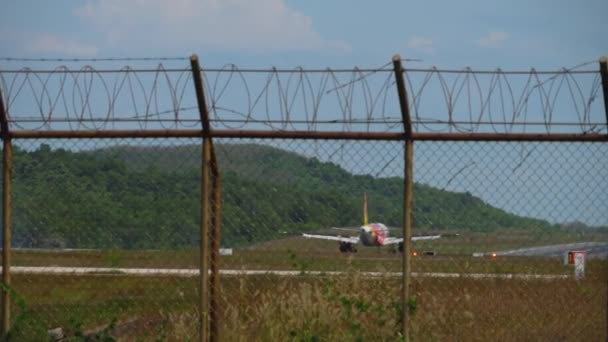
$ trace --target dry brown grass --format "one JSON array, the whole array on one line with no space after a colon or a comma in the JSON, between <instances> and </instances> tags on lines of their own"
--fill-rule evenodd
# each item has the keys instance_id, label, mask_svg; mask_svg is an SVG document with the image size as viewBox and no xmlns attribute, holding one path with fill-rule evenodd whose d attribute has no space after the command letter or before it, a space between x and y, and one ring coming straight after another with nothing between
<instances>
[{"instance_id":1,"label":"dry brown grass","mask_svg":"<svg viewBox=\"0 0 608 342\"><path fill-rule=\"evenodd\" d=\"M415 278L412 285L416 306L412 314L411 329L413 340L424 341L521 341L525 340L544 341L601 341L606 339L606 301L607 282L605 265L596 264L593 271L598 272L579 282L572 279L554 280L460 279ZM326 341L347 340L399 340L399 280L394 278L365 278L354 272L351 276L320 279L301 278L291 279L226 280L224 290L222 336L225 341L250 340L253 336L257 340L322 340Z\"/></svg>"},{"instance_id":2,"label":"dry brown grass","mask_svg":"<svg viewBox=\"0 0 608 342\"><path fill-rule=\"evenodd\" d=\"M578 282L572 279L558 280L458 279L415 278L412 284L415 303L411 324L412 338L416 341L482 341L492 340L517 341L521 340L600 341L606 339L606 301L607 282L605 265L592 265L589 278ZM326 341L359 340L388 341L399 340L400 314L400 281L394 277L369 278L356 271L347 276L327 277L281 277L277 276L229 277L222 278L222 297L220 309L220 332L222 341L275 341L280 340L303 341ZM74 333L79 327L74 325L74 318L80 319L82 330L103 326L117 320L116 336L126 340L159 340L179 341L196 340L197 332L196 294L194 281L190 279L146 279L117 276L93 277L24 276L15 278L16 288L26 290L24 296L34 318L24 323L38 325L45 329L61 326Z\"/></svg>"},{"instance_id":3,"label":"dry brown grass","mask_svg":"<svg viewBox=\"0 0 608 342\"><path fill-rule=\"evenodd\" d=\"M284 251L248 250L235 257L255 265L265 263L284 264L293 269L305 268L311 271L320 264L349 271L343 276L307 276L285 277L269 275L221 278L220 334L223 341L277 340L300 341L348 341L357 340L388 341L399 340L400 320L400 279L392 276L373 278L365 276L364 271L382 269L391 271L399 266L399 255L379 253L372 249L353 256L342 256L333 251L322 251L317 259L304 255L289 256ZM604 260L589 260L587 267L587 279L578 282L572 279L549 280L471 279L464 278L446 279L415 277L412 284L415 308L412 314L411 327L413 341L526 340L593 341L606 339L607 320L608 263ZM109 274L93 276L14 275L13 287L24 300L30 315L21 321L23 341L33 333L60 326L72 333L104 327L116 320L115 336L125 340L153 341L158 340L180 341L197 340L197 278L133 277ZM535 273L572 273L559 259L513 257L494 260L458 256L440 257L414 259L414 270L428 272L441 271L499 273L512 272ZM134 254L140 260L166 259L168 251L151 256L142 252ZM120 254L114 261L128 265L137 263ZM190 259L190 254L184 253L171 262L180 263ZM98 262L109 256L102 253L89 258ZM72 259L62 256L45 262L54 263ZM29 261L44 262L40 256L31 257L24 255ZM24 310L14 304L14 319Z\"/></svg>"}]
</instances>

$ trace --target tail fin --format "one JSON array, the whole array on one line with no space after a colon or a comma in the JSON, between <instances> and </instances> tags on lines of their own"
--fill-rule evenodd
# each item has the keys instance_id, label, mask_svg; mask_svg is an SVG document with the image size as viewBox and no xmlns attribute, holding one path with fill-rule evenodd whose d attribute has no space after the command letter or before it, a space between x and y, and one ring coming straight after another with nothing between
<instances>
[{"instance_id":1,"label":"tail fin","mask_svg":"<svg viewBox=\"0 0 608 342\"><path fill-rule=\"evenodd\" d=\"M364 223L363 221L364 226L367 226L368 224L368 214L367 205L366 194L364 191L363 198L363 217Z\"/></svg>"}]
</instances>

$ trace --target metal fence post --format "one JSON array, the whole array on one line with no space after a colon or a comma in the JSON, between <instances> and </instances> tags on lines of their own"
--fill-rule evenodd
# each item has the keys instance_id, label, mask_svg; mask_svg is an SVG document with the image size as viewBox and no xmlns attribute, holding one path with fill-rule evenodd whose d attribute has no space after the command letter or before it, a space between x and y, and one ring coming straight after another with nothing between
<instances>
[{"instance_id":1,"label":"metal fence post","mask_svg":"<svg viewBox=\"0 0 608 342\"><path fill-rule=\"evenodd\" d=\"M600 72L602 84L604 104L606 118L606 122L607 128L608 130L608 57L606 56L602 56L604 57L601 57L599 62L600 66Z\"/></svg>"},{"instance_id":2,"label":"metal fence post","mask_svg":"<svg viewBox=\"0 0 608 342\"><path fill-rule=\"evenodd\" d=\"M209 240L210 208L210 191L211 187L210 180L211 148L212 150L210 133L209 118L204 93L200 67L197 54L190 57L195 89L201 122L203 130L202 163L201 210L200 245L200 267L199 290L200 294L199 311L199 341L207 341L209 337L209 276L208 272L209 268Z\"/></svg>"},{"instance_id":3,"label":"metal fence post","mask_svg":"<svg viewBox=\"0 0 608 342\"><path fill-rule=\"evenodd\" d=\"M404 126L405 138L405 147L404 194L403 231L403 237L402 284L403 288L401 296L402 308L402 335L405 341L410 341L410 335L409 328L410 324L409 309L411 273L411 249L413 198L413 149L412 128L406 89L404 79L404 72L399 54L393 57L393 63L401 113Z\"/></svg>"},{"instance_id":4,"label":"metal fence post","mask_svg":"<svg viewBox=\"0 0 608 342\"><path fill-rule=\"evenodd\" d=\"M604 103L605 112L606 120L606 128L608 131L608 57L602 56L599 61L600 67L600 71L602 87ZM608 316L607 314L606 329L607 339L608 337ZM608 313L608 300L606 305L606 309ZM608 291L608 282L607 284L607 293Z\"/></svg>"},{"instance_id":5,"label":"metal fence post","mask_svg":"<svg viewBox=\"0 0 608 342\"><path fill-rule=\"evenodd\" d=\"M606 122L606 129L608 130L608 56L602 56L599 61L600 67L600 71L601 79L603 94ZM607 339L608 337L608 316L607 314L606 329ZM608 314L608 300L605 306ZM607 293L608 291L608 282L607 284Z\"/></svg>"},{"instance_id":6,"label":"metal fence post","mask_svg":"<svg viewBox=\"0 0 608 342\"><path fill-rule=\"evenodd\" d=\"M10 328L10 299L7 286L11 284L10 264L11 266L11 238L12 234L11 209L12 169L12 143L10 139L3 139L3 203L2 214L3 236L2 269L2 280L4 287L2 291L2 333L7 334Z\"/></svg>"},{"instance_id":7,"label":"metal fence post","mask_svg":"<svg viewBox=\"0 0 608 342\"><path fill-rule=\"evenodd\" d=\"M12 228L11 202L12 174L12 142L9 134L7 113L5 109L1 90L0 92L0 132L3 142L3 190L2 217L3 239L2 262L2 280L3 284L1 304L2 302L2 323L1 332L3 336L8 333L10 329L10 299L8 291L11 281L10 267L11 263L11 250Z\"/></svg>"},{"instance_id":8,"label":"metal fence post","mask_svg":"<svg viewBox=\"0 0 608 342\"><path fill-rule=\"evenodd\" d=\"M219 269L220 225L221 203L221 176L219 172L219 168L213 147L212 149L212 170L213 178L212 182L213 202L212 215L213 219L210 234L211 243L210 264L211 271L210 276L210 302L209 313L210 327L209 332L210 341L219 341L219 300L220 296Z\"/></svg>"},{"instance_id":9,"label":"metal fence post","mask_svg":"<svg viewBox=\"0 0 608 342\"><path fill-rule=\"evenodd\" d=\"M199 334L200 341L208 341L209 305L208 275L209 265L208 266L209 244L210 204L209 197L211 188L210 183L209 166L211 158L211 152L210 139L206 137L203 140L202 172L201 205L201 224L200 235L201 239L200 246L200 280L199 287L201 299L199 306L200 311L199 316L200 329Z\"/></svg>"}]
</instances>

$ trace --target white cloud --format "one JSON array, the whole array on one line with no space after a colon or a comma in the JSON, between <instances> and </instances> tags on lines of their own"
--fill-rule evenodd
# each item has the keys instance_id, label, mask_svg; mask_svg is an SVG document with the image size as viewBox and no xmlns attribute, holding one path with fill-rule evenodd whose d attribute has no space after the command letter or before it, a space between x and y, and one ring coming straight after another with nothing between
<instances>
[{"instance_id":1,"label":"white cloud","mask_svg":"<svg viewBox=\"0 0 608 342\"><path fill-rule=\"evenodd\" d=\"M38 34L33 34L22 37L24 45L24 49L28 52L38 54L58 54L76 57L91 57L96 55L98 50L95 46L78 42L70 39L53 34L47 33L40 33Z\"/></svg>"},{"instance_id":2,"label":"white cloud","mask_svg":"<svg viewBox=\"0 0 608 342\"><path fill-rule=\"evenodd\" d=\"M435 50L433 43L433 41L431 38L418 36L413 36L415 37L410 38L406 46L410 49L420 51L429 54L433 53Z\"/></svg>"},{"instance_id":3,"label":"white cloud","mask_svg":"<svg viewBox=\"0 0 608 342\"><path fill-rule=\"evenodd\" d=\"M107 44L120 47L128 47L134 44L141 46L165 48L186 47L195 50L200 47L227 49L241 49L261 51L268 50L290 50L327 49L347 51L351 48L345 42L325 40L313 27L311 18L297 11L288 8L283 0L135 0L93 0L73 12L86 23L90 23L104 35Z\"/></svg>"},{"instance_id":4,"label":"white cloud","mask_svg":"<svg viewBox=\"0 0 608 342\"><path fill-rule=\"evenodd\" d=\"M485 36L481 38L477 41L480 46L485 47L501 47L505 41L509 38L509 34L507 32L499 31L493 31L491 32L490 32Z\"/></svg>"}]
</instances>

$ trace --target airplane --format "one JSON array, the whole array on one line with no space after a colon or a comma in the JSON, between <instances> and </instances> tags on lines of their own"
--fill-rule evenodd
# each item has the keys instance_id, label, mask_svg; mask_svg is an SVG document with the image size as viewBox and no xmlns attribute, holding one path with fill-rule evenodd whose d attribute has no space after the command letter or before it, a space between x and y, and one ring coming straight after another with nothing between
<instances>
[{"instance_id":1,"label":"airplane","mask_svg":"<svg viewBox=\"0 0 608 342\"><path fill-rule=\"evenodd\" d=\"M374 246L378 247L398 244L398 248L401 253L404 249L403 238L388 237L390 229L385 225L381 223L368 223L367 201L365 191L363 197L363 224L359 229L359 235L349 237L329 235L311 234L304 233L302 237L317 239L331 240L339 242L339 249L341 253L357 252L355 245L360 243L364 246ZM426 236L416 236L411 238L411 241L440 239L442 235L428 235ZM344 230L355 230L347 228L333 228Z\"/></svg>"}]
</instances>

